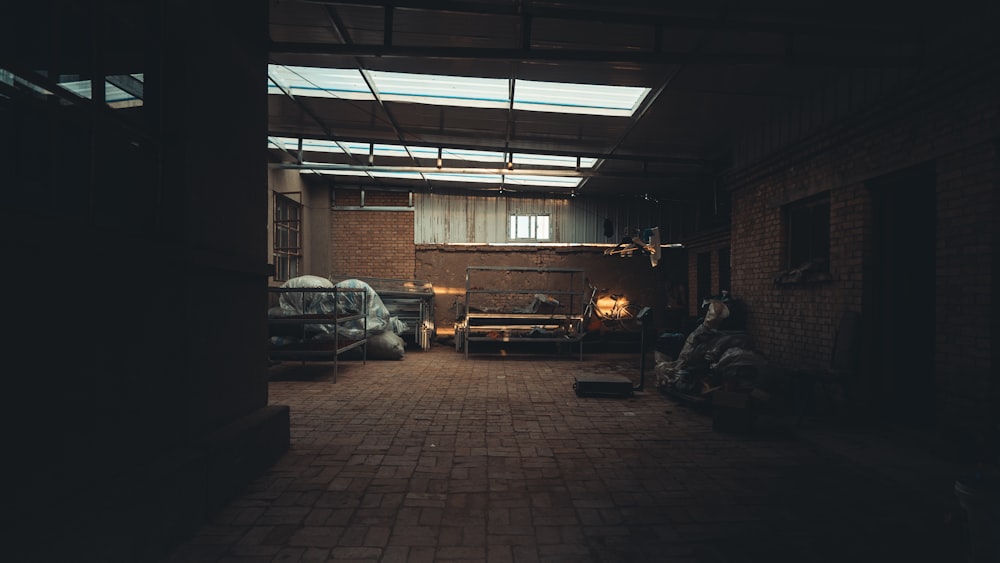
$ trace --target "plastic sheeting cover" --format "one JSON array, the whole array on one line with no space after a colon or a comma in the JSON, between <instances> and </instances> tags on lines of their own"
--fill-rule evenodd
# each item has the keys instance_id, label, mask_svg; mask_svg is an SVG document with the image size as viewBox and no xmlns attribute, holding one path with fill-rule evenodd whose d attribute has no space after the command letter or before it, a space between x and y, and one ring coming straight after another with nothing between
<instances>
[{"instance_id":1,"label":"plastic sheeting cover","mask_svg":"<svg viewBox=\"0 0 1000 563\"><path fill-rule=\"evenodd\" d=\"M356 340L364 338L366 319L368 334L378 334L390 329L397 334L406 331L406 324L391 315L381 299L372 287L365 282L355 279L344 280L335 284L328 279L312 275L303 275L286 281L281 288L328 288L363 289L368 307L364 319L355 319L336 326L328 324L307 325L307 329L315 335L332 333L335 327L341 337ZM294 292L282 293L279 298L279 306L284 315L315 314L332 314L335 310L338 314L345 315L361 313L365 302L359 292L318 292L298 293Z\"/></svg>"}]
</instances>

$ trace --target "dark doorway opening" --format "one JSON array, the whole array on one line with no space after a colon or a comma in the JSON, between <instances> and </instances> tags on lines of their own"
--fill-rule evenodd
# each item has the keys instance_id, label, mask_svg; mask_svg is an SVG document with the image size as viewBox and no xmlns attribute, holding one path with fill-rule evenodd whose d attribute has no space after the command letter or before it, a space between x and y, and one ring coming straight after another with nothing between
<instances>
[{"instance_id":1,"label":"dark doorway opening","mask_svg":"<svg viewBox=\"0 0 1000 563\"><path fill-rule=\"evenodd\" d=\"M697 279L697 288L696 286L698 304L699 310L704 300L712 297L711 288L711 252L697 253L697 269L696 273Z\"/></svg>"},{"instance_id":2,"label":"dark doorway opening","mask_svg":"<svg viewBox=\"0 0 1000 563\"><path fill-rule=\"evenodd\" d=\"M935 220L935 168L932 162L898 171L866 182L872 193L873 227L871 267L865 283L865 316L868 320L868 381L872 386L869 397L875 401L872 406L889 422L916 428L931 428L936 424L934 360L935 330Z\"/></svg>"}]
</instances>

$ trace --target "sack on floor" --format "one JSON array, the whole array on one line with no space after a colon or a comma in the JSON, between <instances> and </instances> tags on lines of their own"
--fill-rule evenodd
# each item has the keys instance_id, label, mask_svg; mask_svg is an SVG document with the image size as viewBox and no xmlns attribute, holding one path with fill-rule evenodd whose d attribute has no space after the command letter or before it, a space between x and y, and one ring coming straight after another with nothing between
<instances>
[{"instance_id":1,"label":"sack on floor","mask_svg":"<svg viewBox=\"0 0 1000 563\"><path fill-rule=\"evenodd\" d=\"M401 337L389 329L380 333L370 335L367 342L367 358L371 360L399 360L403 359L405 352L405 342Z\"/></svg>"}]
</instances>

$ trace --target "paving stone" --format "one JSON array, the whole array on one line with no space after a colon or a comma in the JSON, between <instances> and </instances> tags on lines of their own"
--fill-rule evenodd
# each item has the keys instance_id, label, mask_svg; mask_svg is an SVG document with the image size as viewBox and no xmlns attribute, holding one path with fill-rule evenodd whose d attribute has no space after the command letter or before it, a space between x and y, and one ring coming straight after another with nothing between
<instances>
[{"instance_id":1,"label":"paving stone","mask_svg":"<svg viewBox=\"0 0 1000 563\"><path fill-rule=\"evenodd\" d=\"M709 416L679 406L653 388L627 399L580 398L572 392L573 375L591 373L637 374L637 357L596 354L581 362L568 357L464 355L447 346L408 352L403 361L342 362L337 384L332 382L332 371L312 370L309 377L292 377L293 365L268 384L271 403L290 406L293 448L174 552L169 563L247 561L370 561L412 563L444 561L545 562L651 561L732 563L747 561L963 561L961 537L942 503L915 493L864 463L875 447L831 450L811 438L819 432L764 439L715 433Z\"/></svg>"}]
</instances>

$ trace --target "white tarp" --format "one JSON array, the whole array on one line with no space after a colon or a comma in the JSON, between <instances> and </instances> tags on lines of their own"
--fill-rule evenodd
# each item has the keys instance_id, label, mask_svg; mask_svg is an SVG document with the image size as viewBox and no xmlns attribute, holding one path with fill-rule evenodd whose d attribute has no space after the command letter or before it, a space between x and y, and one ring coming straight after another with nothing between
<instances>
[{"instance_id":1,"label":"white tarp","mask_svg":"<svg viewBox=\"0 0 1000 563\"><path fill-rule=\"evenodd\" d=\"M330 334L336 329L341 337L356 340L364 337L366 320L368 335L378 334L388 330L398 334L407 330L406 324L391 315L379 296L368 283L355 279L348 279L335 284L328 279L312 275L303 275L286 281L281 288L329 288L358 289L364 291L298 292L283 292L279 298L279 307L282 315L322 314L328 315L336 311L340 316L364 313L365 319L356 319L342 323L338 326L327 324L308 325L306 330L314 336L325 333ZM367 310L362 309L366 304Z\"/></svg>"}]
</instances>

